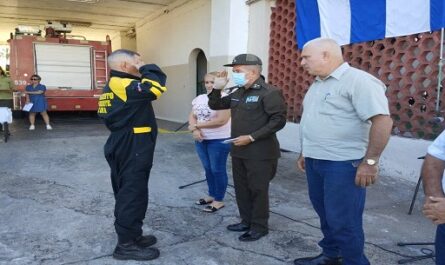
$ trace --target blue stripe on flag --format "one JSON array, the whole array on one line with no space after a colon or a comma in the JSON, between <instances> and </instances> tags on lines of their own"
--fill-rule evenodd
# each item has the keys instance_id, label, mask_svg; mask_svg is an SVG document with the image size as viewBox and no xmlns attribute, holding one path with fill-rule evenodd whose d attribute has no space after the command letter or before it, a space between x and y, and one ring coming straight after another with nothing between
<instances>
[{"instance_id":1,"label":"blue stripe on flag","mask_svg":"<svg viewBox=\"0 0 445 265\"><path fill-rule=\"evenodd\" d=\"M439 30L440 29L445 27L445 4L443 0L430 0L430 23L431 31Z\"/></svg>"},{"instance_id":2,"label":"blue stripe on flag","mask_svg":"<svg viewBox=\"0 0 445 265\"><path fill-rule=\"evenodd\" d=\"M296 11L297 21L296 26L298 48L303 48L304 44L310 40L320 37L320 18L317 1L315 0L296 0Z\"/></svg>"},{"instance_id":3,"label":"blue stripe on flag","mask_svg":"<svg viewBox=\"0 0 445 265\"><path fill-rule=\"evenodd\" d=\"M384 0L362 1L364 0L350 0L351 14L351 34L350 39L352 44L353 43L368 41L385 38L386 20L386 1Z\"/></svg>"}]
</instances>

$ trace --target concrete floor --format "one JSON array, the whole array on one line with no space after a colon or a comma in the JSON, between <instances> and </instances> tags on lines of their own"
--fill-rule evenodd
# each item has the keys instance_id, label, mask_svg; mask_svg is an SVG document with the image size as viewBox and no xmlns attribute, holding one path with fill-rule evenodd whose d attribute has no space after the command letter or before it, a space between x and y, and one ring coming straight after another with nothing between
<instances>
[{"instance_id":1,"label":"concrete floor","mask_svg":"<svg viewBox=\"0 0 445 265\"><path fill-rule=\"evenodd\" d=\"M114 200L109 179L109 169L101 151L109 133L95 117L73 115L53 115L54 131L46 131L39 116L36 132L27 131L27 120L15 120L11 127L12 135L8 143L0 142L0 264L146 264L169 265L268 265L291 264L294 258L319 254L317 243L321 236L317 217L310 204L304 175L295 170L296 153L283 153L277 175L271 184L270 193L271 214L269 235L256 242L246 243L238 241L238 233L227 232L226 225L239 221L233 188L229 187L225 202L227 207L213 214L204 213L193 202L206 193L206 183L200 183L181 190L177 187L205 178L189 133L163 133L159 135L153 168L150 180L150 203L143 230L157 236L161 257L151 262L125 262L113 260L111 254L116 243L113 222ZM364 223L366 234L366 253L372 264L379 265L395 264L404 255L421 255L421 247L398 247L396 242L403 241L429 242L433 240L435 226L422 216L420 208L423 197L418 199L412 215L406 215L415 183L384 176L376 186L369 188ZM159 121L160 128L170 130L178 128L179 124ZM435 263L430 259L412 263L426 265Z\"/></svg>"}]
</instances>

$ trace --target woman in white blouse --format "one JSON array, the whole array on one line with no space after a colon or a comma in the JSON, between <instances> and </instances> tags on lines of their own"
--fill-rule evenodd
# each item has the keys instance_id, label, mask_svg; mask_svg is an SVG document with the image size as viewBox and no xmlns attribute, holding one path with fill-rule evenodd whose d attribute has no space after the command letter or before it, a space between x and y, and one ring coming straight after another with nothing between
<instances>
[{"instance_id":1,"label":"woman in white blouse","mask_svg":"<svg viewBox=\"0 0 445 265\"><path fill-rule=\"evenodd\" d=\"M212 110L208 105L208 99L207 94L212 91L217 72L212 72L205 75L204 80L207 93L196 97L192 102L192 110L189 116L189 130L192 131L195 142L196 150L204 168L208 187L208 195L203 197L195 203L199 205L207 205L203 210L207 212L215 212L225 206L223 200L225 195L228 182L228 177L226 167L227 158L230 150L230 144L222 142L230 138L230 110Z\"/></svg>"}]
</instances>

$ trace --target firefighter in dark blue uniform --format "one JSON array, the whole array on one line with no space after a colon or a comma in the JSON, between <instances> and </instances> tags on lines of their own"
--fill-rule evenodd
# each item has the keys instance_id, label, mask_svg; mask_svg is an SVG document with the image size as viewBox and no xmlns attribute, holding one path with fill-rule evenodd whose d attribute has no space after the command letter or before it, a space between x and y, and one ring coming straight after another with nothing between
<instances>
[{"instance_id":1,"label":"firefighter in dark blue uniform","mask_svg":"<svg viewBox=\"0 0 445 265\"><path fill-rule=\"evenodd\" d=\"M262 63L259 57L252 54L240 54L234 58L232 63L224 65L232 67L232 78L237 87L231 88L227 95L222 97L220 87L216 87L208 96L210 109L231 109L231 136L234 140L231 151L233 176L237 203L241 219L240 223L230 225L226 228L231 231L246 232L239 237L239 241L255 241L268 234L269 204L269 183L275 175L280 154L280 147L275 133L284 127L286 122L286 107L284 99L280 90L268 84L261 77ZM224 76L228 74L223 71Z\"/></svg>"},{"instance_id":2,"label":"firefighter in dark blue uniform","mask_svg":"<svg viewBox=\"0 0 445 265\"><path fill-rule=\"evenodd\" d=\"M148 204L148 181L153 159L157 130L155 117L151 102L159 98L166 90L165 86L166 76L157 65L149 64L144 64L137 53L127 50L117 50L108 56L108 63L111 70L109 83L105 86L99 101L98 115L104 122L106 126L111 132L109 137L104 147L105 157L111 169L111 180L115 198L115 227L118 237L118 243L113 254L113 258L120 259L149 260L157 258L159 254L159 250L151 246L156 243L156 238L152 235L143 236L142 227Z\"/></svg>"}]
</instances>

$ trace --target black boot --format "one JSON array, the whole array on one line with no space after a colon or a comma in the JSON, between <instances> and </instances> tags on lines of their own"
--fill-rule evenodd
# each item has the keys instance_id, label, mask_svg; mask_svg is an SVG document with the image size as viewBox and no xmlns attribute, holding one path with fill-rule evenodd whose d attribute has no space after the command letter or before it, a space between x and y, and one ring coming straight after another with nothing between
<instances>
[{"instance_id":1,"label":"black boot","mask_svg":"<svg viewBox=\"0 0 445 265\"><path fill-rule=\"evenodd\" d=\"M255 241L268 234L268 231L261 231L261 232L253 230L250 230L243 234L239 237L239 240L244 242Z\"/></svg>"},{"instance_id":2,"label":"black boot","mask_svg":"<svg viewBox=\"0 0 445 265\"><path fill-rule=\"evenodd\" d=\"M155 248L145 247L140 245L134 240L127 243L118 243L115 249L113 254L113 258L120 260L152 260L158 258L160 254L159 250Z\"/></svg>"},{"instance_id":3,"label":"black boot","mask_svg":"<svg viewBox=\"0 0 445 265\"><path fill-rule=\"evenodd\" d=\"M342 265L342 258L340 257L328 257L321 254L313 257L299 258L295 260L294 259L294 264L297 265Z\"/></svg>"},{"instance_id":4,"label":"black boot","mask_svg":"<svg viewBox=\"0 0 445 265\"><path fill-rule=\"evenodd\" d=\"M245 224L241 222L241 223L232 224L227 226L227 229L231 231L240 232L245 232L249 230L250 228L250 226Z\"/></svg>"},{"instance_id":5,"label":"black boot","mask_svg":"<svg viewBox=\"0 0 445 265\"><path fill-rule=\"evenodd\" d=\"M141 236L135 239L136 242L139 246L144 247L149 247L157 243L157 238L155 236L151 235L147 235L145 236Z\"/></svg>"}]
</instances>

